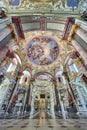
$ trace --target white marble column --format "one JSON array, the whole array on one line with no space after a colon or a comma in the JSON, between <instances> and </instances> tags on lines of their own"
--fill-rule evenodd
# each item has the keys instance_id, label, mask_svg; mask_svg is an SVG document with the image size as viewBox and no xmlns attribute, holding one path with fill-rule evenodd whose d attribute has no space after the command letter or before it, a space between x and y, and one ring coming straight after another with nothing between
<instances>
[{"instance_id":1,"label":"white marble column","mask_svg":"<svg viewBox=\"0 0 87 130\"><path fill-rule=\"evenodd\" d=\"M82 95L80 90L78 86L76 88L81 102L82 107L83 105L83 110L87 110L85 103L85 102Z\"/></svg>"}]
</instances>

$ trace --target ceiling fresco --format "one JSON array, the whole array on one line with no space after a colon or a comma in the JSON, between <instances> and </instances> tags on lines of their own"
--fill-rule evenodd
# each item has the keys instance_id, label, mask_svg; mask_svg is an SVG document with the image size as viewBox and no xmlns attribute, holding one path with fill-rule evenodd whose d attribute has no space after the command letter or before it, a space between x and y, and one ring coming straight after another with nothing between
<instances>
[{"instance_id":1,"label":"ceiling fresco","mask_svg":"<svg viewBox=\"0 0 87 130\"><path fill-rule=\"evenodd\" d=\"M36 80L48 81L49 80L50 81L52 77L48 74L47 73L45 74L40 74L40 75L36 77Z\"/></svg>"},{"instance_id":2,"label":"ceiling fresco","mask_svg":"<svg viewBox=\"0 0 87 130\"><path fill-rule=\"evenodd\" d=\"M48 65L52 63L57 59L59 51L58 45L57 43L53 38L45 36L39 36L41 37L37 37L31 40L27 46L27 49L26 49L28 57L29 57L29 61L30 60L34 63L38 65Z\"/></svg>"},{"instance_id":3,"label":"ceiling fresco","mask_svg":"<svg viewBox=\"0 0 87 130\"><path fill-rule=\"evenodd\" d=\"M3 6L1 7L6 7L8 10L7 14L11 16L23 16L32 15L30 14L34 15L38 14L39 15L51 15L55 14L58 17L64 16L65 17L70 17L74 16L76 17L82 13L86 10L87 10L87 0L36 0L38 1L32 0L0 0L0 7Z\"/></svg>"},{"instance_id":4,"label":"ceiling fresco","mask_svg":"<svg viewBox=\"0 0 87 130\"><path fill-rule=\"evenodd\" d=\"M47 15L60 17L64 16L62 17L74 17L72 16L77 17L78 15L80 16L86 9L87 11L87 0L35 0L37 1L33 0L3 0L5 1L1 0L0 1L0 5L1 7L1 2L3 3L3 7L6 7L8 10L8 15L13 16L23 16L32 15L30 14L35 15Z\"/></svg>"},{"instance_id":5,"label":"ceiling fresco","mask_svg":"<svg viewBox=\"0 0 87 130\"><path fill-rule=\"evenodd\" d=\"M6 0L9 4L10 5L15 6L19 6L20 3L24 3L22 2L25 1L25 3L30 4L28 3L33 4L38 4L36 3L47 5L45 4L49 4L49 3L53 5L57 4L59 6L63 5L61 6L65 7L65 5L72 6L70 7L78 6L78 5L80 1L81 0Z\"/></svg>"},{"instance_id":6,"label":"ceiling fresco","mask_svg":"<svg viewBox=\"0 0 87 130\"><path fill-rule=\"evenodd\" d=\"M12 8L12 6L15 7L19 7L15 9L19 9L23 8L21 9L25 8L25 10L29 9L30 10L34 10L35 9L40 10L42 8L44 9L42 11L46 9L46 10L50 10L50 9L54 10L58 10L63 9L61 10L66 10L67 11L70 7L70 11L72 6L72 9L74 7L78 7L79 3L81 0L7 0L5 1L9 4L7 5L11 5Z\"/></svg>"},{"instance_id":7,"label":"ceiling fresco","mask_svg":"<svg viewBox=\"0 0 87 130\"><path fill-rule=\"evenodd\" d=\"M25 40L19 42L19 45L16 45L16 47L13 46L12 50L16 52L19 55L22 62L22 64L23 68L21 69L25 69L26 66L32 69L32 75L34 75L39 72L45 72L43 71L50 73L54 75L54 71L55 67L59 67L62 64L64 64L64 62L68 53L72 51L73 51L74 48L71 46L70 46L66 43L67 42L62 40L58 37L60 36L58 32L45 31L44 30L44 34L42 33L43 31L33 31L29 32L25 32ZM48 75L47 77L42 75L39 75L42 77L37 77L37 83L39 80L39 78L43 80L40 81L44 82L47 81L48 83L48 79L50 82L50 77ZM55 46L57 48L57 52L55 56L57 56L53 59L50 55L49 57L50 53L52 56L52 52L55 50ZM33 45L34 52L31 48L32 52L29 57L28 55L28 51L30 47L32 47ZM32 58L34 53L35 55L36 53L37 58L35 59ZM41 40L45 41L49 43L46 43L45 42L42 44ZM39 63L40 57L43 62ZM43 60L45 59L45 55L48 59L49 60ZM35 41L38 41L38 43L36 42L35 44ZM52 59L54 61L51 61L51 57ZM39 54L42 53L43 55ZM40 52L40 53L38 52L39 50ZM48 44L46 45L43 44ZM43 49L43 54L42 52ZM51 46L50 44L51 42ZM37 48L36 46L37 44ZM49 78L47 78L48 76Z\"/></svg>"}]
</instances>

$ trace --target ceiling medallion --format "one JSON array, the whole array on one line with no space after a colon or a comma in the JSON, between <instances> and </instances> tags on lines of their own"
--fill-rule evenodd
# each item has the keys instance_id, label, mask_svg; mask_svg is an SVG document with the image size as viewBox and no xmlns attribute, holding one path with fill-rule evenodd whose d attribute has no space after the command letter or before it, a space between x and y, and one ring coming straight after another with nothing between
<instances>
[{"instance_id":1,"label":"ceiling medallion","mask_svg":"<svg viewBox=\"0 0 87 130\"><path fill-rule=\"evenodd\" d=\"M31 40L28 44L26 49L27 55L30 61L31 61L35 64L43 66L45 65L49 65L54 62L57 58L59 53L59 48L57 43L53 38L46 36L38 36L40 37L36 37Z\"/></svg>"}]
</instances>

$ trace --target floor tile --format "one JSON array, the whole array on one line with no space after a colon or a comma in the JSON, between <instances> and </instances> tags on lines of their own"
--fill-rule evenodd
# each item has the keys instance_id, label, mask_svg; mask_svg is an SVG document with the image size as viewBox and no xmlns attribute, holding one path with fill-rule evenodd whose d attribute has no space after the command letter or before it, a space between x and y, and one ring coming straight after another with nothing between
<instances>
[{"instance_id":1,"label":"floor tile","mask_svg":"<svg viewBox=\"0 0 87 130\"><path fill-rule=\"evenodd\" d=\"M39 128L35 129L37 130L52 130L52 128L46 127L41 127Z\"/></svg>"},{"instance_id":2,"label":"floor tile","mask_svg":"<svg viewBox=\"0 0 87 130\"><path fill-rule=\"evenodd\" d=\"M61 119L42 119L44 120L36 119L23 119L17 120L11 119L13 120L0 120L0 130L87 130L87 119L83 120L84 119L69 119L65 120Z\"/></svg>"}]
</instances>

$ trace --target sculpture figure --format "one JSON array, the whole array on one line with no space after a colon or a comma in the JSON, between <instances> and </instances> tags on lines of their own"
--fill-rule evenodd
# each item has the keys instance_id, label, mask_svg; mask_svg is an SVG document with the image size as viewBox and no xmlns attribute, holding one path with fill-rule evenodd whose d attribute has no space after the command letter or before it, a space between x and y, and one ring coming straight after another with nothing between
<instances>
[{"instance_id":1,"label":"sculpture figure","mask_svg":"<svg viewBox=\"0 0 87 130\"><path fill-rule=\"evenodd\" d=\"M3 7L0 7L0 19L1 19L6 17L6 13L5 10L7 10Z\"/></svg>"},{"instance_id":2,"label":"sculpture figure","mask_svg":"<svg viewBox=\"0 0 87 130\"><path fill-rule=\"evenodd\" d=\"M83 20L87 21L87 10L85 11L84 11L81 17L82 19Z\"/></svg>"}]
</instances>

